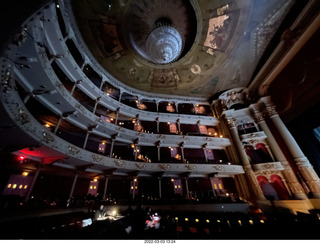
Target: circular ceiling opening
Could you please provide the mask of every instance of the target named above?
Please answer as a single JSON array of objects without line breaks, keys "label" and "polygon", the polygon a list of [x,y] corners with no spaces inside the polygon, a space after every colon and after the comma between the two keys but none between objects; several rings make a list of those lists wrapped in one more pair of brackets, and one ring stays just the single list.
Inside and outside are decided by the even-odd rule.
[{"label": "circular ceiling opening", "polygon": [[124,28],[126,38],[133,49],[140,57],[154,65],[162,65],[172,63],[179,60],[188,53],[194,43],[197,31],[197,23],[195,11],[189,1],[182,0],[170,1],[162,0],[149,2],[142,0],[131,1],[128,7],[125,16]]}]

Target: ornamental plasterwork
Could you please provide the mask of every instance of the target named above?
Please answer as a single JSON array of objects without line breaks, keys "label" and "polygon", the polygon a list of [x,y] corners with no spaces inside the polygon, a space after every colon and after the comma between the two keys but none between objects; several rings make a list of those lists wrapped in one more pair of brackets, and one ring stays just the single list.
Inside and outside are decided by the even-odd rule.
[{"label": "ornamental plasterwork", "polygon": [[22,124],[29,123],[30,121],[30,116],[21,108],[19,108],[19,120],[21,123]]},{"label": "ornamental plasterwork", "polygon": [[78,104],[76,104],[75,107],[79,109],[81,112],[81,113],[86,114],[87,114],[86,110],[82,105]]},{"label": "ornamental plasterwork", "polygon": [[42,131],[43,140],[47,143],[52,142],[56,139],[51,135],[45,131]]},{"label": "ornamental plasterwork", "polygon": [[124,162],[119,160],[115,160],[114,163],[117,167],[123,167],[124,166]]},{"label": "ornamental plasterwork", "polygon": [[78,153],[81,151],[73,146],[68,146],[68,150],[69,154],[74,155],[78,154]]},{"label": "ornamental plasterwork", "polygon": [[92,154],[92,157],[93,161],[98,162],[102,161],[103,157],[103,156],[98,155],[94,154]]},{"label": "ornamental plasterwork", "polygon": [[236,126],[236,119],[234,118],[226,118],[227,123],[230,129],[231,129]]},{"label": "ornamental plasterwork", "polygon": [[272,105],[266,107],[266,112],[270,117],[278,114],[276,110],[276,106],[270,106]]},{"label": "ornamental plasterwork", "polygon": [[263,113],[259,112],[255,112],[254,115],[255,118],[257,123],[264,122],[264,118]]},{"label": "ornamental plasterwork", "polygon": [[217,171],[223,171],[225,169],[224,166],[218,165],[214,165],[213,168]]},{"label": "ornamental plasterwork", "polygon": [[261,171],[269,173],[272,172],[278,172],[280,170],[284,170],[284,169],[281,163],[279,162],[271,162],[273,163],[268,163],[254,164],[253,167],[254,170],[257,171],[261,172]]},{"label": "ornamental plasterwork", "polygon": [[170,168],[170,165],[166,164],[159,164],[158,167],[162,170],[166,170]]},{"label": "ornamental plasterwork", "polygon": [[143,163],[139,163],[139,162],[135,164],[138,169],[141,169],[145,167],[145,164]]},{"label": "ornamental plasterwork", "polygon": [[187,170],[191,171],[196,169],[196,166],[194,165],[186,165],[184,166],[188,169]]},{"label": "ornamental plasterwork", "polygon": [[241,135],[242,142],[243,141],[247,141],[251,143],[252,144],[256,143],[260,141],[262,141],[267,138],[267,137],[263,131],[258,131],[260,132],[256,132],[248,134]]}]

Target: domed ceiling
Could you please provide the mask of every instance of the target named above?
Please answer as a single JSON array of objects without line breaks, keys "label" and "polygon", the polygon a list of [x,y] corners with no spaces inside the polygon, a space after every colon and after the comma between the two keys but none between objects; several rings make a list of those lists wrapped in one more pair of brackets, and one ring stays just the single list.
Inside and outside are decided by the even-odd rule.
[{"label": "domed ceiling", "polygon": [[84,39],[93,55],[110,74],[121,82],[134,88],[151,93],[208,98],[221,91],[237,87],[244,87],[249,84],[255,69],[267,46],[295,1],[291,0],[169,0],[121,0],[115,1],[98,0],[94,1],[80,0],[74,0],[72,4],[78,25]]}]

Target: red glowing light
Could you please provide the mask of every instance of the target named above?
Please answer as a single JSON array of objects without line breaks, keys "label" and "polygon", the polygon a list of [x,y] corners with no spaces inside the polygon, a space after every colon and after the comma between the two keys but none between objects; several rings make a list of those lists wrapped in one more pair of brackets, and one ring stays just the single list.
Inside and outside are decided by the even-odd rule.
[{"label": "red glowing light", "polygon": [[24,160],[24,156],[19,156],[19,160]]}]

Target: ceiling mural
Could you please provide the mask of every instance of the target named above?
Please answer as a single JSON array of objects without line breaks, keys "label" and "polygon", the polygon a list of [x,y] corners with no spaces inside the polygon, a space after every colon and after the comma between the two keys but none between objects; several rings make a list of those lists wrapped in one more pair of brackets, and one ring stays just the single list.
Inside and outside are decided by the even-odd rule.
[{"label": "ceiling mural", "polygon": [[202,0],[192,0],[188,1],[180,0],[160,0],[156,1],[138,0],[107,1],[101,0],[92,1],[80,0],[74,0],[73,5],[75,16],[84,40],[92,53],[105,69],[114,77],[121,82],[134,88],[152,93],[209,98],[218,92],[237,87],[244,87],[248,85],[257,64],[268,44],[293,4],[294,0],[221,0],[214,1]]}]

